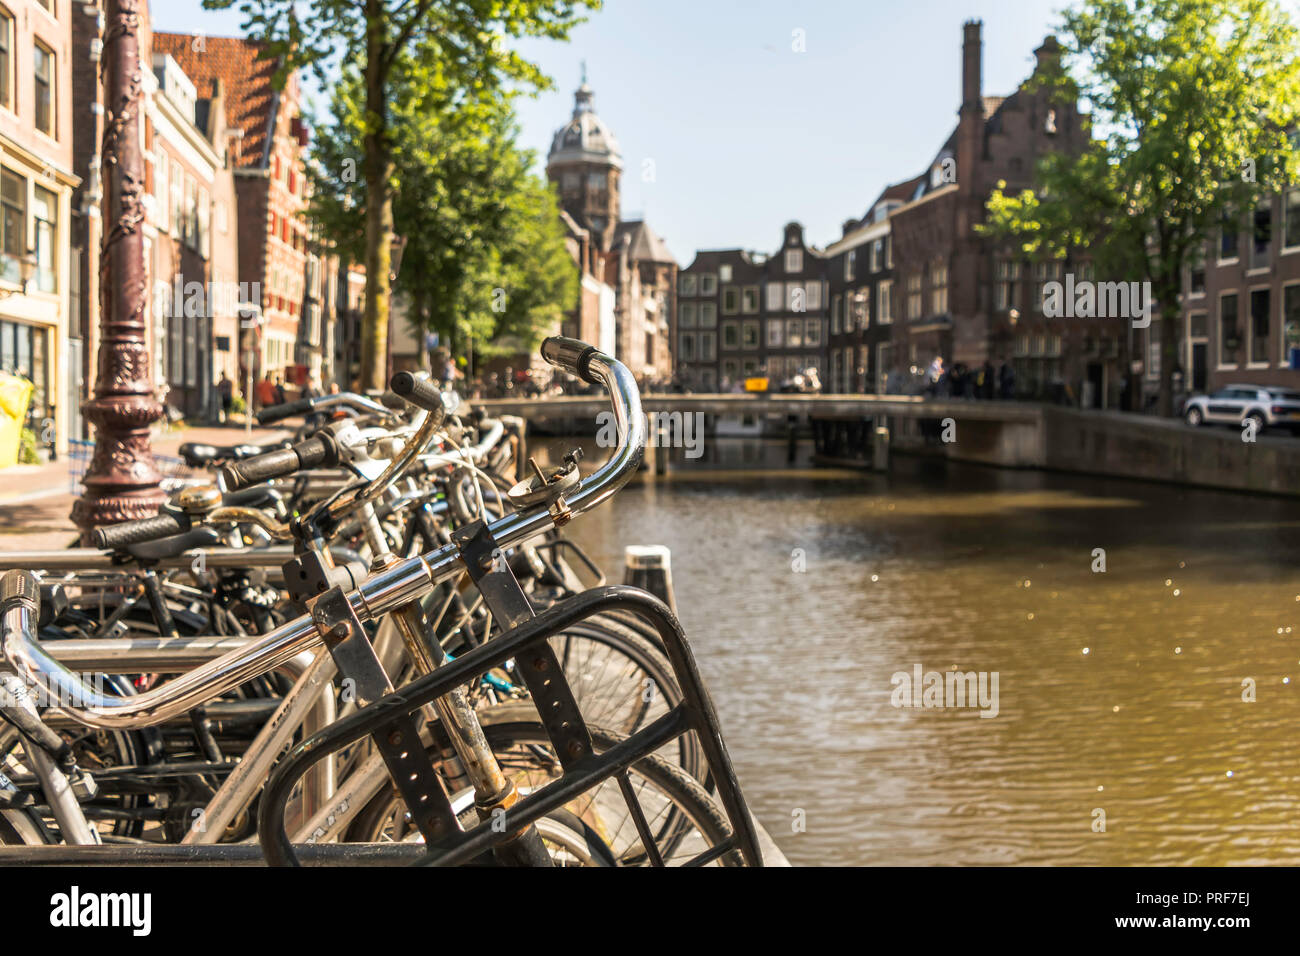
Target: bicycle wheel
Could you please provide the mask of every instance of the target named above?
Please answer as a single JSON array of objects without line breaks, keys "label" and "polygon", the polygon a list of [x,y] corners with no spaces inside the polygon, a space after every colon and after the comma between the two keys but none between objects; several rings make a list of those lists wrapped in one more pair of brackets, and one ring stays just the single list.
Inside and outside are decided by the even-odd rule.
[{"label": "bicycle wheel", "polygon": [[[654,753],[637,761],[629,771],[629,781],[644,814],[654,843],[667,866],[680,864],[731,836],[730,825],[699,782],[674,763]],[[484,733],[505,774],[523,795],[541,788],[560,775],[560,765],[550,747],[549,739],[530,702],[499,704],[478,712]],[[646,866],[650,861],[617,782],[611,778],[567,804],[565,809],[587,825],[608,848],[618,866]],[[377,821],[405,820],[405,809],[397,792],[387,785],[363,808],[345,838],[353,842],[374,842]],[[627,735],[590,725],[596,751],[603,751],[622,741]],[[429,753],[433,759],[448,745],[439,728],[435,728],[435,742]],[[740,865],[740,856],[731,850],[716,861],[724,865]]]}]

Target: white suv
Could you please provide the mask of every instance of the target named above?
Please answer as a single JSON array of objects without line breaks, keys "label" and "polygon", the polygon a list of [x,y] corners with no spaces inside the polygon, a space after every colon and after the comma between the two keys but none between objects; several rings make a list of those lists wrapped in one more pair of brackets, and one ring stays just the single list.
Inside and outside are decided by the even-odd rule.
[{"label": "white suv", "polygon": [[1240,425],[1248,419],[1254,419],[1260,431],[1267,427],[1287,428],[1294,432],[1300,429],[1300,390],[1285,387],[1238,384],[1224,387],[1212,394],[1191,397],[1185,403],[1183,412],[1186,422],[1194,427],[1204,424],[1225,424]]}]

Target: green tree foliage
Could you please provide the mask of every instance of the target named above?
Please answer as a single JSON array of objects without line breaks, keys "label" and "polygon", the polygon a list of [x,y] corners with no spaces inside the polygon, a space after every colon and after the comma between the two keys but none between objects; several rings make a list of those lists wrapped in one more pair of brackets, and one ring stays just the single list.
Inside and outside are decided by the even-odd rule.
[{"label": "green tree foliage", "polygon": [[1064,14],[1059,36],[1065,56],[1058,71],[1043,79],[1064,96],[1080,94],[1092,117],[1094,139],[1083,155],[1046,154],[1038,167],[1039,190],[1010,195],[997,188],[988,200],[985,233],[1015,238],[1028,256],[1063,256],[1072,249],[1086,248],[1096,262],[1099,281],[1149,281],[1160,312],[1160,413],[1172,413],[1182,279],[1225,221],[1238,230],[1263,195],[1295,183],[1298,169],[1293,134],[1300,119],[1300,33],[1276,0],[1088,0]]},{"label": "green tree foliage", "polygon": [[[401,64],[390,82],[394,157],[394,221],[397,234],[407,240],[395,290],[404,296],[408,318],[417,329],[434,331],[463,354],[472,337],[476,353],[532,348],[542,331],[558,322],[577,294],[577,269],[567,251],[555,197],[549,185],[531,170],[535,154],[520,148],[509,95],[483,96],[473,109],[431,109],[416,73],[408,73]],[[344,255],[358,259],[364,250],[364,208],[357,198],[357,186],[342,172],[357,167],[364,147],[361,77],[348,69],[333,89],[330,125],[317,129],[310,170],[313,182],[312,214],[325,236]]]},{"label": "green tree foliage", "polygon": [[586,8],[598,8],[601,0],[203,0],[208,9],[238,8],[245,16],[244,29],[252,38],[267,44],[267,55],[280,61],[280,81],[292,70],[313,69],[328,88],[344,65],[355,64],[363,92],[356,105],[363,132],[358,179],[364,183],[366,304],[363,326],[362,387],[375,389],[384,385],[391,297],[390,281],[395,178],[394,134],[397,120],[391,112],[391,87],[396,71],[420,91],[416,101],[437,112],[460,108],[471,114],[498,90],[548,88],[550,79],[506,44],[521,37],[566,38]]}]

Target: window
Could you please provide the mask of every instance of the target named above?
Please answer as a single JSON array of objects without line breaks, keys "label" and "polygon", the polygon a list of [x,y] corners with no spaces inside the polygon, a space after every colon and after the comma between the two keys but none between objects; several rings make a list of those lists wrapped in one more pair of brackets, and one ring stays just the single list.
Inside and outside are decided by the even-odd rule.
[{"label": "window", "polygon": [[577,192],[581,184],[581,177],[578,173],[567,172],[562,175],[561,180],[561,186],[563,192],[570,193]]},{"label": "window", "polygon": [[701,332],[699,335],[699,361],[714,361],[716,358],[716,333],[712,332]]},{"label": "window", "polygon": [[1300,247],[1300,189],[1292,189],[1287,192],[1283,200],[1284,234],[1283,242],[1284,248],[1291,248]]},{"label": "window", "polygon": [[870,253],[870,271],[874,273],[878,272],[882,269],[883,261],[884,243],[882,239],[877,239],[871,244]]},{"label": "window", "polygon": [[200,187],[198,193],[198,251],[203,258],[210,258],[211,250],[210,232],[211,222],[211,205],[210,194],[206,188]]},{"label": "window", "polygon": [[592,191],[604,191],[607,187],[607,174],[598,172],[592,172],[588,174],[587,181],[588,189]]},{"label": "window", "polygon": [[724,359],[722,362],[722,375],[724,380],[724,384],[729,385],[736,380],[739,373],[740,366],[738,360],[734,359]]},{"label": "window", "polygon": [[1269,199],[1255,209],[1253,221],[1251,255],[1250,268],[1263,268],[1268,266],[1272,239],[1272,228],[1271,207]]},{"label": "window", "polygon": [[198,249],[198,208],[199,204],[198,183],[191,177],[186,175],[185,237],[185,244],[192,249]]},{"label": "window", "polygon": [[155,219],[158,229],[163,232],[168,232],[170,228],[170,205],[168,179],[168,165],[169,161],[166,154],[159,145],[156,150],[154,158],[154,179]]},{"label": "window", "polygon": [[700,303],[699,324],[701,329],[715,328],[717,324],[717,303],[709,302]]},{"label": "window", "polygon": [[845,258],[845,266],[844,275],[845,281],[850,282],[855,281],[856,265],[856,249],[850,249]]},{"label": "window", "polygon": [[1009,260],[1000,260],[996,263],[995,272],[995,309],[999,311],[1006,311],[1014,307],[1014,286],[1019,277],[1020,264]]},{"label": "window", "polygon": [[807,296],[805,288],[798,283],[786,283],[786,311],[805,313],[807,309]]},{"label": "window", "polygon": [[3,168],[0,172],[0,205],[2,209],[0,244],[0,278],[15,285],[21,283],[21,270],[20,259],[26,255],[28,250],[26,233],[27,213],[27,180]]},{"label": "window", "polygon": [[801,249],[793,248],[785,251],[785,271],[790,274],[797,274],[803,271],[803,253]]},{"label": "window", "polygon": [[1223,260],[1230,260],[1238,258],[1239,226],[1232,212],[1225,212],[1221,220],[1220,233],[1220,246],[1218,259]]},{"label": "window", "polygon": [[743,288],[741,299],[742,312],[745,314],[756,314],[759,310],[759,287],[755,286],[751,286]]},{"label": "window", "polygon": [[704,274],[700,276],[700,294],[704,296],[712,296],[717,294],[717,276],[714,274]]},{"label": "window", "polygon": [[893,321],[892,308],[892,281],[882,281],[877,288],[877,324],[889,324]]},{"label": "window", "polygon": [[1206,272],[1203,247],[1198,247],[1189,253],[1191,260],[1189,267],[1189,278],[1188,287],[1190,296],[1204,295],[1206,290]]},{"label": "window", "polygon": [[766,307],[769,312],[779,311],[783,308],[784,294],[783,285],[779,282],[769,282],[766,287]]},{"label": "window", "polygon": [[13,110],[13,74],[14,60],[13,53],[14,31],[14,19],[7,9],[0,7],[0,105]]},{"label": "window", "polygon": [[742,330],[742,347],[748,350],[759,348],[759,322],[750,320],[743,323]]},{"label": "window", "polygon": [[831,302],[831,320],[832,324],[831,331],[831,335],[839,335],[843,328],[843,298],[839,295],[833,295]]},{"label": "window", "polygon": [[870,319],[870,295],[866,289],[861,289],[852,297],[846,320],[846,328],[850,331],[857,328],[865,331],[869,327]]},{"label": "window", "polygon": [[819,347],[822,342],[822,323],[820,319],[807,319],[805,325],[804,345],[808,347]]},{"label": "window", "polygon": [[781,347],[783,343],[783,335],[784,325],[783,321],[778,319],[768,321],[767,326],[767,345],[768,349]]},{"label": "window", "polygon": [[739,290],[733,286],[725,286],[723,290],[722,299],[722,311],[723,315],[736,315],[740,310],[740,301]]},{"label": "window", "polygon": [[58,198],[55,193],[38,186],[34,191],[33,213],[35,236],[35,252],[37,260],[36,286],[40,291],[50,293],[57,291],[57,255],[58,243],[57,220],[57,206]]},{"label": "window", "polygon": [[694,328],[697,323],[697,305],[694,303],[681,303],[679,306],[679,326],[682,328]]},{"label": "window", "polygon": [[185,232],[184,174],[183,170],[179,162],[172,160],[171,165],[171,174],[169,187],[171,211],[170,218],[173,235],[179,240],[183,241]]},{"label": "window", "polygon": [[680,276],[679,287],[681,295],[686,296],[695,296],[697,293],[697,276],[689,273],[684,273]]},{"label": "window", "polygon": [[922,314],[922,277],[920,271],[909,274],[906,281],[907,303],[907,319],[912,320],[919,319]]},{"label": "window", "polygon": [[739,326],[736,321],[722,323],[722,346],[726,349],[735,349],[739,348],[740,337]]},{"label": "window", "polygon": [[805,301],[806,309],[816,311],[822,308],[821,296],[822,292],[822,284],[818,279],[807,284],[806,289],[806,299]]},{"label": "window", "polygon": [[34,124],[36,129],[50,136],[55,136],[54,83],[55,79],[54,54],[37,41],[34,46],[33,62],[34,66],[34,95],[35,99]]},{"label": "window", "polygon": [[935,315],[946,315],[948,311],[948,271],[946,262],[942,260],[936,260],[931,267],[931,294],[932,304],[931,313]]},{"label": "window", "polygon": [[695,358],[695,333],[682,333],[679,337],[679,356],[682,361],[693,361]]},{"label": "window", "polygon": [[789,347],[803,347],[803,319],[787,319],[785,325],[785,345]]},{"label": "window", "polygon": [[1237,311],[1237,297],[1235,293],[1223,295],[1220,299],[1220,365],[1232,365],[1236,363],[1235,355],[1238,342]]},{"label": "window", "polygon": [[728,264],[719,265],[719,281],[725,284],[731,282],[733,274],[732,266]]},{"label": "window", "polygon": [[1285,366],[1290,364],[1290,354],[1292,349],[1300,349],[1300,284],[1295,284],[1285,287],[1283,295],[1282,330],[1282,362]]},{"label": "window", "polygon": [[1270,308],[1270,290],[1266,288],[1251,290],[1250,297],[1251,325],[1249,356],[1249,362],[1267,364],[1269,360]]}]

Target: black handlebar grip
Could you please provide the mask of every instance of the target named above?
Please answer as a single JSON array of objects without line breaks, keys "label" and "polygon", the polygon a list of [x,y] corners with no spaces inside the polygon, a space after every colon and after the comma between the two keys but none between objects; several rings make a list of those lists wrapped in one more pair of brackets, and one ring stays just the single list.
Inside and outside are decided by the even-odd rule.
[{"label": "black handlebar grip", "polygon": [[599,349],[579,340],[565,337],[549,337],[542,342],[540,352],[545,361],[591,384],[601,384],[600,380],[591,373],[589,363],[592,356],[599,353]]},{"label": "black handlebar grip", "polygon": [[133,544],[179,534],[189,530],[191,523],[187,516],[164,512],[154,517],[126,522],[94,529],[91,536],[93,545],[100,550],[118,550]]},{"label": "black handlebar grip", "polygon": [[295,401],[264,408],[257,413],[256,417],[259,423],[263,425],[273,423],[292,416],[309,412],[314,405],[315,400],[311,398],[303,398]]},{"label": "black handlebar grip", "polygon": [[405,400],[441,418],[446,415],[446,407],[443,401],[441,392],[431,380],[414,374],[407,370],[394,375],[390,382],[391,390]]},{"label": "black handlebar grip", "polygon": [[307,470],[338,463],[338,448],[331,435],[322,434],[291,447],[274,451],[239,462],[229,463],[221,469],[220,475],[225,491],[235,491],[270,480],[291,475],[301,470]]},{"label": "black handlebar grip", "polygon": [[404,410],[407,406],[407,401],[391,390],[387,390],[380,396],[379,401],[387,408],[396,411]]},{"label": "black handlebar grip", "polygon": [[0,613],[19,605],[25,605],[35,614],[39,614],[40,602],[40,589],[38,580],[30,572],[22,570],[11,570],[0,577]]},{"label": "black handlebar grip", "polygon": [[238,490],[258,483],[291,474],[299,470],[299,456],[293,448],[277,450],[241,461],[227,464],[219,472],[223,487],[228,491]]}]

